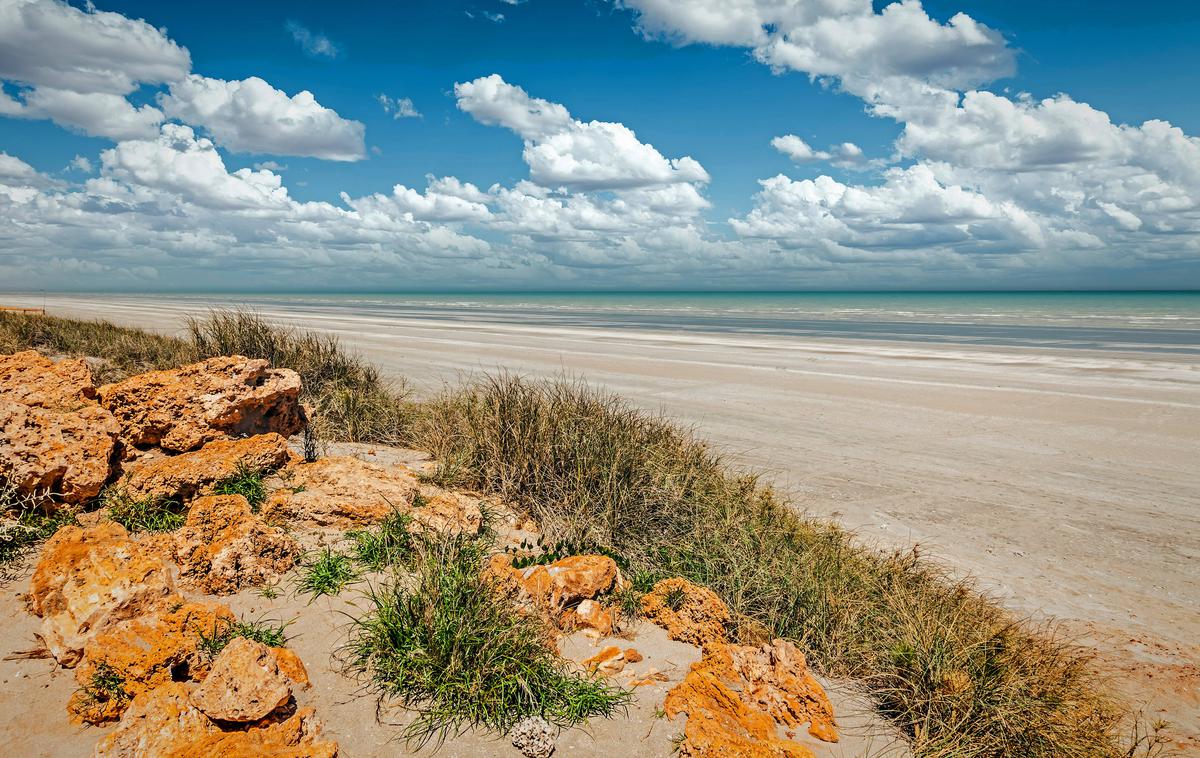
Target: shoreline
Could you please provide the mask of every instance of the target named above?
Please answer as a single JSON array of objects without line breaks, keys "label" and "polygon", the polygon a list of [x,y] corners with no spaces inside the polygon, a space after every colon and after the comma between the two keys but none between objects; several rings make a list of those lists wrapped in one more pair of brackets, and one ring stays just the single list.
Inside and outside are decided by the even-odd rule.
[{"label": "shoreline", "polygon": [[[869,542],[899,549],[916,543],[960,574],[970,574],[1011,609],[1036,618],[1053,617],[1097,648],[1106,664],[1129,675],[1135,701],[1154,700],[1150,716],[1163,715],[1194,739],[1197,690],[1200,582],[1190,569],[1200,550],[1200,516],[1195,509],[1200,473],[1192,471],[1200,425],[1200,366],[1185,358],[1127,353],[921,345],[887,346],[703,335],[551,330],[346,315],[296,316],[260,308],[263,315],[298,327],[329,330],[390,375],[408,376],[425,393],[462,374],[504,366],[535,376],[575,373],[647,407],[695,425],[736,463],[763,470],[811,514],[837,519]],[[202,314],[209,305],[123,298],[47,298],[48,311],[169,331],[188,310]]]}]

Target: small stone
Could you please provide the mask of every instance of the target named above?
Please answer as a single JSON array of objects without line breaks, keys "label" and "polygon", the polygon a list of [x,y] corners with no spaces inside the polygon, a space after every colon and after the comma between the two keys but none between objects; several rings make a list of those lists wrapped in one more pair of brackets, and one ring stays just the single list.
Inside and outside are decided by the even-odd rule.
[{"label": "small stone", "polygon": [[557,731],[553,725],[540,717],[532,716],[518,721],[509,733],[512,745],[528,758],[547,758],[554,753]]}]

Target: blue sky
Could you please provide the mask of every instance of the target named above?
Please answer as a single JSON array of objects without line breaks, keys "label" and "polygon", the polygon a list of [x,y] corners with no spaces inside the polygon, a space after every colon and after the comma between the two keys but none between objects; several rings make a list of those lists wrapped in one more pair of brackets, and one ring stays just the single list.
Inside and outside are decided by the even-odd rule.
[{"label": "blue sky", "polygon": [[[243,288],[551,288],[1200,287],[1200,85],[1200,7],[1189,3],[934,1],[893,6],[854,0],[798,0],[782,15],[771,3],[655,0],[555,0],[328,4],[99,2],[95,11],[54,0],[0,0],[0,77],[9,106],[0,106],[0,211],[0,281],[19,287],[140,289]],[[570,110],[567,119],[530,126],[523,119],[541,100]],[[94,39],[96,24],[110,31],[112,45],[72,59],[71,41]],[[315,100],[298,112],[288,101],[304,90]],[[420,116],[393,117],[403,98]],[[254,92],[234,86],[252,76],[264,81]],[[92,69],[129,86],[94,83]],[[455,87],[486,81],[472,96]],[[456,190],[427,179],[454,178]]]}]

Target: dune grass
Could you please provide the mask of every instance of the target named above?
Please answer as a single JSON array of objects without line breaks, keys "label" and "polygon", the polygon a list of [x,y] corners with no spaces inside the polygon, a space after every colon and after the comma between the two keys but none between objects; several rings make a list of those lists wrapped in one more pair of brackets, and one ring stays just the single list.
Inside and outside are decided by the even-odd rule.
[{"label": "dune grass", "polygon": [[360,577],[349,556],[335,551],[330,548],[324,549],[306,558],[299,574],[296,578],[296,592],[311,595],[311,600],[324,595],[337,595],[348,585]]},{"label": "dune grass", "polygon": [[349,663],[379,694],[395,698],[419,715],[404,731],[405,737],[418,744],[439,741],[474,726],[506,733],[523,718],[537,715],[556,725],[571,726],[594,716],[610,716],[630,702],[629,693],[573,671],[548,643],[549,631],[538,617],[523,613],[481,573],[487,548],[481,541],[461,535],[419,542],[412,577],[397,575],[383,586],[368,593],[368,613],[355,620],[347,651]]},{"label": "dune grass", "polygon": [[[973,586],[913,552],[882,552],[863,545],[832,523],[797,514],[778,493],[728,466],[711,448],[669,420],[633,409],[620,399],[573,382],[535,382],[504,374],[476,379],[417,406],[330,338],[274,327],[252,313],[220,312],[190,324],[188,340],[173,340],[113,326],[33,316],[0,315],[0,350],[35,348],[57,353],[99,355],[116,367],[183,362],[196,356],[236,353],[265,358],[303,374],[307,397],[329,438],[404,443],[430,451],[440,461],[439,480],[501,495],[538,518],[549,538],[613,550],[644,585],[669,575],[682,575],[718,591],[737,615],[736,629],[795,638],[811,653],[810,660],[826,674],[856,678],[868,687],[879,710],[907,735],[918,756],[1126,756],[1152,754],[1159,742],[1125,714],[1106,683],[1092,672],[1087,655],[1054,632],[1016,618]],[[392,587],[380,607],[417,602],[406,588]],[[374,656],[392,666],[385,645],[411,642],[388,637],[385,623]],[[438,609],[430,586],[423,608]]]},{"label": "dune grass", "polygon": [[285,647],[288,641],[286,631],[288,622],[259,619],[248,621],[242,619],[237,621],[221,620],[215,623],[211,630],[196,629],[199,650],[211,663],[227,645],[235,639],[241,637],[275,648]]},{"label": "dune grass", "polygon": [[129,533],[154,532],[168,532],[182,527],[186,521],[186,514],[181,504],[161,497],[151,496],[135,500],[118,487],[110,487],[101,494],[100,502],[107,510],[108,518],[124,527]]},{"label": "dune grass", "polygon": [[268,473],[266,470],[246,465],[243,461],[238,461],[234,474],[216,483],[213,487],[213,494],[220,495],[241,495],[246,499],[253,513],[258,513],[266,500],[268,494],[266,484],[264,480]]}]

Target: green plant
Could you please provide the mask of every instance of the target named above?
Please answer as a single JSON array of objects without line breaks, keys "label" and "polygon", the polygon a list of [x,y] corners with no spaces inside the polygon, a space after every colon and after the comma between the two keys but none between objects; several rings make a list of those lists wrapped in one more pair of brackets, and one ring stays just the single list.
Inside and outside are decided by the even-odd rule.
[{"label": "green plant", "polygon": [[516,568],[521,569],[536,565],[546,565],[570,556],[593,554],[605,555],[614,559],[618,566],[623,568],[628,567],[624,557],[606,546],[574,540],[560,540],[552,544],[545,543],[544,536],[539,536],[533,544],[525,538],[519,545],[506,547],[506,551],[514,555],[512,565]]},{"label": "green plant", "polygon": [[0,474],[0,576],[4,576],[13,565],[33,547],[55,533],[62,526],[76,523],[77,509],[64,507],[46,511],[47,498],[18,493],[16,485]]},{"label": "green plant", "polygon": [[663,604],[672,611],[677,612],[682,608],[687,598],[687,591],[682,587],[676,586],[669,588],[663,597]]},{"label": "green plant", "polygon": [[419,543],[419,553],[412,578],[399,577],[368,593],[369,612],[355,621],[347,650],[350,666],[382,696],[393,697],[418,714],[404,732],[407,739],[423,744],[474,725],[505,732],[524,717],[537,715],[559,725],[573,725],[593,716],[610,716],[629,702],[628,693],[575,672],[547,643],[549,631],[538,618],[523,614],[481,572],[486,549],[480,542],[460,535]]},{"label": "green plant", "polygon": [[112,701],[120,703],[127,703],[132,699],[125,688],[125,679],[105,661],[97,664],[88,682],[81,689],[88,701],[92,703],[102,703]]},{"label": "green plant", "polygon": [[311,595],[315,598],[324,595],[336,595],[347,585],[356,579],[358,575],[349,556],[336,552],[329,548],[325,548],[304,563],[301,573],[297,580],[297,590],[302,593]]},{"label": "green plant", "polygon": [[621,619],[627,621],[633,621],[642,617],[642,600],[645,593],[630,584],[615,592],[616,605]]},{"label": "green plant", "polygon": [[286,634],[287,622],[261,620],[247,621],[243,619],[237,621],[223,620],[216,622],[210,630],[195,629],[198,639],[198,649],[211,662],[234,639],[240,637],[249,639],[271,647],[279,648],[286,646],[288,639]]},{"label": "green plant", "polygon": [[253,513],[258,513],[267,497],[267,490],[264,481],[267,472],[263,469],[250,466],[239,460],[234,474],[216,483],[213,489],[214,494],[223,495],[242,495],[248,502]]},{"label": "green plant", "polygon": [[267,585],[258,590],[257,594],[265,599],[272,600],[277,599],[280,595],[277,585]]},{"label": "green plant", "polygon": [[391,514],[373,529],[349,531],[346,536],[354,541],[354,556],[358,562],[371,570],[377,571],[390,566],[406,562],[413,555],[415,538],[409,530],[413,520],[411,515],[394,509]]},{"label": "green plant", "polygon": [[182,526],[186,520],[186,516],[179,504],[173,501],[151,496],[135,500],[118,488],[110,488],[102,494],[101,500],[109,519],[120,524],[130,532],[161,532],[172,531]]}]

